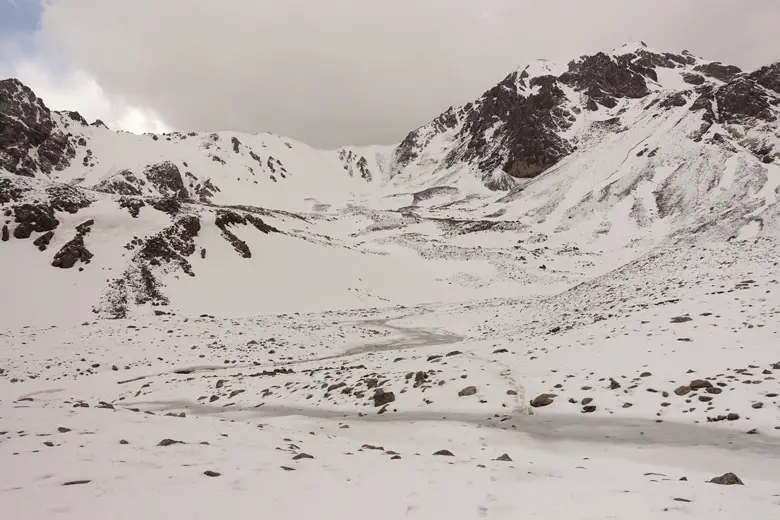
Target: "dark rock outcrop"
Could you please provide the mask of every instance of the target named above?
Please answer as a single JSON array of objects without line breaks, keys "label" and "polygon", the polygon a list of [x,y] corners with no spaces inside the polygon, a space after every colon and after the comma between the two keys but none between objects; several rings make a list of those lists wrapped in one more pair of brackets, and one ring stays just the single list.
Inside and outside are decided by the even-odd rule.
[{"label": "dark rock outcrop", "polygon": [[184,199],[189,198],[181,173],[178,167],[170,161],[149,165],[145,168],[144,173],[149,183],[153,185],[162,197]]},{"label": "dark rock outcrop", "polygon": [[704,77],[698,74],[684,72],[681,74],[683,79],[686,83],[696,86],[701,85],[706,81]]},{"label": "dark rock outcrop", "polygon": [[53,230],[59,225],[59,221],[55,218],[53,210],[51,206],[47,204],[22,204],[14,208],[15,214],[15,220],[18,224],[14,231],[14,237],[18,239],[24,239],[29,238],[32,232],[45,232]]},{"label": "dark rock outcrop", "polygon": [[[616,106],[615,98],[642,98],[650,93],[644,76],[632,68],[625,65],[632,60],[626,59],[622,63],[604,53],[599,53],[593,56],[587,56],[569,64],[569,70],[559,78],[561,82],[582,91],[603,105],[610,108]],[[641,71],[647,73],[648,68]]]},{"label": "dark rock outcrop", "polygon": [[155,199],[147,200],[148,204],[155,209],[159,211],[167,214],[173,217],[179,214],[181,210],[181,204],[178,199],[172,198],[162,198],[160,199]]},{"label": "dark rock outcrop", "polygon": [[52,113],[32,91],[16,79],[7,79],[0,82],[0,169],[4,169],[14,174],[30,177],[35,177],[37,173],[49,174],[54,170],[63,170],[75,156],[75,150],[65,135],[57,129],[52,118]]},{"label": "dark rock outcrop", "polygon": [[243,258],[251,258],[252,254],[247,244],[230,231],[230,226],[241,225],[248,225],[250,224],[263,233],[278,232],[277,229],[264,223],[259,217],[248,213],[242,215],[236,212],[228,210],[219,210],[217,214],[215,221],[216,226],[222,231],[222,235],[234,248]]},{"label": "dark rock outcrop", "polygon": [[54,235],[54,231],[48,231],[34,240],[33,244],[41,251],[45,251]]},{"label": "dark rock outcrop", "polygon": [[703,73],[724,82],[730,81],[736,76],[742,73],[742,70],[738,67],[731,65],[725,65],[719,62],[710,63],[699,65],[694,68],[695,71]]},{"label": "dark rock outcrop", "polygon": [[120,207],[128,210],[130,214],[133,218],[137,218],[140,212],[140,209],[146,205],[143,200],[139,198],[121,197],[118,202]]},{"label": "dark rock outcrop", "polygon": [[139,251],[137,257],[154,266],[173,263],[177,265],[188,275],[193,276],[192,267],[187,258],[195,252],[196,248],[194,240],[201,228],[200,219],[192,214],[180,218],[171,226],[147,239]]},{"label": "dark rock outcrop", "polygon": [[16,181],[15,179],[7,178],[0,178],[0,204],[5,204],[11,202],[17,202],[22,200],[22,197],[25,192],[29,191],[29,188]]},{"label": "dark rock outcrop", "polygon": [[763,67],[747,76],[760,85],[779,94],[780,94],[780,61],[773,64]]},{"label": "dark rock outcrop", "polygon": [[124,169],[97,184],[93,189],[97,191],[128,196],[139,196],[143,193],[142,189],[145,184],[145,182],[134,175],[130,170]]},{"label": "dark rock outcrop", "polygon": [[62,247],[55,255],[52,266],[64,269],[68,269],[73,267],[77,261],[88,264],[94,255],[85,247],[82,233],[78,235]]},{"label": "dark rock outcrop", "polygon": [[207,179],[201,183],[199,183],[192,189],[200,202],[210,202],[215,193],[220,191],[219,187],[213,184],[211,180]]},{"label": "dark rock outcrop", "polygon": [[722,120],[730,122],[738,122],[747,117],[751,117],[768,121],[774,121],[775,117],[770,109],[770,105],[765,94],[755,82],[747,78],[739,78],[718,89],[715,96],[718,104],[719,113]]},{"label": "dark rock outcrop", "polygon": [[50,202],[51,207],[55,210],[75,214],[81,209],[88,207],[92,204],[92,199],[86,194],[84,190],[65,184],[51,184],[45,190]]}]

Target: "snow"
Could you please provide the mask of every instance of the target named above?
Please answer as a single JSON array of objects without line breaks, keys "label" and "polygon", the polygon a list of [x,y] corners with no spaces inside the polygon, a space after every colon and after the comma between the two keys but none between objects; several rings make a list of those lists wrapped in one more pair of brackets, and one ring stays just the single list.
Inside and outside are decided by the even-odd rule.
[{"label": "snow", "polygon": [[[472,164],[442,165],[453,147],[461,146],[460,125],[441,133],[424,126],[417,135],[421,151],[404,169],[395,164],[395,147],[349,147],[323,151],[273,134],[130,135],[60,120],[57,125],[85,140],[70,168],[37,180],[1,175],[26,189],[23,202],[45,201],[52,180],[84,188],[92,204],[73,213],[57,211],[58,225],[48,249],[39,252],[31,242],[41,234],[0,243],[4,296],[0,319],[0,502],[8,518],[251,518],[519,518],[777,518],[780,456],[780,294],[777,277],[780,166],[762,163],[749,147],[774,142],[769,126],[714,126],[697,141],[702,115],[685,107],[658,108],[670,90],[686,89],[677,71],[659,69],[659,90],[640,100],[621,99],[615,108],[572,112],[573,125],[561,134],[578,149],[534,179],[513,180],[498,169],[484,179],[516,184],[511,191],[490,191]],[[134,217],[117,196],[87,189],[126,168],[140,176],[148,165],[167,160],[178,166],[188,190],[208,180],[220,188],[208,203],[187,199],[171,215],[151,204],[159,188],[146,182],[147,203]],[[190,247],[181,249],[192,275],[162,256],[143,264],[134,236],[142,242],[194,216],[200,225]],[[104,306],[108,285],[147,266],[167,304],[159,306],[128,292],[127,317],[110,320]],[[51,267],[52,257],[88,218],[96,221],[83,240],[95,257],[68,270]],[[260,219],[275,231],[237,223],[227,228],[252,254],[242,256],[215,218],[227,211]],[[541,60],[523,69],[533,76],[566,70]],[[707,481],[733,471],[746,485],[722,486]],[[582,106],[581,94],[562,86],[570,108]],[[497,122],[485,134],[496,142],[501,129]],[[543,393],[551,400],[544,407],[531,405]],[[625,53],[644,48],[637,43],[614,52]],[[18,224],[7,214],[11,235]]]},{"label": "snow", "polygon": [[544,59],[540,59],[533,61],[522,69],[522,71],[528,74],[531,78],[549,75],[559,76],[567,71],[568,67],[564,64],[560,64],[550,60]]},{"label": "snow", "polygon": [[[682,263],[688,250],[680,248],[638,267],[646,276],[610,276],[590,282],[587,298],[567,291],[523,300],[248,317],[167,316],[91,322],[70,326],[8,329],[3,334],[2,419],[0,489],[6,509],[15,518],[167,517],[225,515],[241,518],[261,511],[279,518],[298,518],[327,510],[330,516],[387,518],[476,517],[516,518],[518,511],[547,518],[604,517],[630,511],[636,517],[729,518],[748,509],[753,518],[774,518],[777,506],[779,423],[776,379],[761,372],[777,373],[772,345],[779,332],[774,314],[780,312],[771,268],[777,244],[764,241],[750,246],[706,246],[705,264]],[[712,378],[727,385],[713,400],[713,412],[672,393],[676,386],[694,378]],[[397,397],[384,414],[364,399],[342,393],[343,388],[364,388],[373,373]],[[610,309],[613,317],[572,327],[569,305],[584,305],[594,314]],[[528,411],[526,400],[545,392],[558,394],[551,406]],[[731,470],[746,486],[721,487],[706,481]],[[667,285],[665,298],[675,303],[637,306]],[[708,423],[703,419],[729,410],[740,414],[740,420]],[[598,408],[593,414],[581,414],[579,401],[589,395]],[[414,373],[425,369],[432,381],[415,388]],[[253,377],[273,368],[292,368],[289,374]],[[459,397],[457,392],[469,384],[478,388],[473,396]],[[559,334],[547,334],[548,324],[568,325]],[[157,446],[163,438],[185,443]],[[692,321],[675,323],[675,317],[689,315]],[[454,457],[433,455],[444,448]],[[610,376],[622,385],[610,390]],[[98,407],[100,401],[111,403],[114,409]],[[315,457],[293,460],[301,452]],[[729,259],[724,270],[711,269]],[[764,384],[742,384],[742,378]],[[512,461],[495,460],[506,453]]]}]

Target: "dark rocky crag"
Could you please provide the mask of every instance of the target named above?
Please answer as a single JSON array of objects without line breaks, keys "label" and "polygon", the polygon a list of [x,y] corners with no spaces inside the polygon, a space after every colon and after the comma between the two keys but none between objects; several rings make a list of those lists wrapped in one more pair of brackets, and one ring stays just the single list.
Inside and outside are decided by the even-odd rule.
[{"label": "dark rocky crag", "polygon": [[[692,111],[704,109],[701,136],[716,122],[748,124],[752,121],[774,122],[775,116],[769,106],[780,104],[776,93],[780,93],[780,62],[747,75],[737,67],[716,62],[701,63],[685,50],[680,55],[654,52],[641,45],[636,49],[612,55],[601,53],[571,61],[564,73],[531,77],[525,69],[514,72],[475,101],[459,108],[450,108],[430,123],[408,134],[395,151],[392,177],[423,155],[436,136],[444,136],[451,143],[445,159],[437,171],[463,164],[476,171],[490,189],[513,189],[518,180],[536,177],[576,150],[577,145],[561,134],[570,127],[582,110],[596,111],[615,108],[621,99],[643,99],[653,94],[659,69],[680,69],[684,81],[691,85],[691,91],[672,93],[660,101],[660,108],[668,109],[686,106],[693,98]],[[581,96],[581,102],[568,99],[563,89],[572,89]],[[615,125],[605,129],[610,132],[621,132],[619,113]],[[722,108],[716,118],[715,103]]]},{"label": "dark rocky crag", "polygon": [[279,232],[279,230],[266,224],[258,217],[250,213],[240,214],[236,212],[228,210],[219,210],[216,217],[215,222],[216,226],[222,231],[222,235],[234,248],[243,258],[251,258],[252,254],[250,249],[247,244],[230,231],[230,226],[241,225],[251,225],[260,231],[266,234],[273,232]]},{"label": "dark rocky crag", "polygon": [[52,113],[30,89],[14,78],[0,81],[0,168],[17,175],[33,177],[38,173],[48,174],[55,170],[61,170],[67,167],[75,156],[75,150],[65,134],[57,130],[52,118]]}]

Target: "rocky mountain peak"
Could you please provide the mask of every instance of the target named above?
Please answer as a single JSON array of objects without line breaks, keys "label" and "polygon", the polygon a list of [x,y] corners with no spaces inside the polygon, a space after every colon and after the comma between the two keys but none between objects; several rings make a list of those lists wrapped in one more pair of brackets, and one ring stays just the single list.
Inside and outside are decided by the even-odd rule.
[{"label": "rocky mountain peak", "polygon": [[16,79],[7,79],[0,82],[0,168],[19,175],[33,177],[38,171],[48,175],[53,169],[64,169],[76,153],[65,135],[57,129],[52,119],[52,113],[31,89]]},{"label": "rocky mountain peak", "polygon": [[[776,63],[747,75],[738,67],[695,57],[688,50],[678,54],[653,50],[642,41],[627,44],[613,51],[581,56],[564,66],[545,60],[538,60],[516,70],[476,100],[461,107],[449,109],[430,123],[410,133],[396,150],[391,177],[413,170],[427,170],[431,177],[445,176],[452,171],[470,170],[481,179],[486,187],[501,190],[520,185],[539,175],[579,149],[593,131],[619,132],[623,128],[621,114],[635,107],[664,111],[688,106],[701,119],[701,131],[692,133],[692,139],[701,139],[715,122],[775,121],[777,102],[775,94],[780,90],[780,66]],[[725,108],[717,112],[714,102]]]}]

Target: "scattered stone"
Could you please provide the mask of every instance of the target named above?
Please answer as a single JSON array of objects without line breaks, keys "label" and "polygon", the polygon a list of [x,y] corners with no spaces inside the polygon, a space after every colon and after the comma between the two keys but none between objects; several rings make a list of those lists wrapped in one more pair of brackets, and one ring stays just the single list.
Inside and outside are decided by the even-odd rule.
[{"label": "scattered stone", "polygon": [[315,457],[305,453],[299,453],[293,457],[293,460],[312,459],[316,458]]},{"label": "scattered stone", "polygon": [[183,443],[185,442],[176,440],[170,439],[163,439],[163,440],[159,442],[157,446],[163,446],[163,447],[172,445],[177,444],[185,444]]},{"label": "scattered stone", "polygon": [[77,480],[73,481],[69,481],[62,484],[64,486],[82,485],[87,484],[91,482],[91,480]]},{"label": "scattered stone", "polygon": [[713,483],[721,485],[745,485],[738,476],[733,473],[727,473],[725,474],[714,478],[709,481],[709,483]]},{"label": "scattered stone", "polygon": [[505,453],[495,459],[496,461],[511,462],[513,461],[509,455]]},{"label": "scattered stone", "polygon": [[58,427],[58,432],[61,433],[67,433],[73,430],[70,429],[65,427]]},{"label": "scattered stone", "polygon": [[690,386],[680,386],[674,390],[674,393],[679,396],[684,396],[691,392],[692,390]]},{"label": "scattered stone", "polygon": [[444,449],[445,450],[440,450],[434,453],[433,454],[433,455],[438,456],[443,456],[454,457],[454,454],[448,450]]},{"label": "scattered stone", "polygon": [[541,394],[531,401],[530,405],[535,408],[544,407],[549,405],[553,403],[554,394]]},{"label": "scattered stone", "polygon": [[374,406],[377,407],[384,406],[395,401],[395,396],[393,392],[389,392],[382,389],[377,389],[373,396]]},{"label": "scattered stone", "polygon": [[597,407],[594,405],[590,405],[588,406],[584,406],[582,410],[582,413],[592,413],[596,411]]}]

